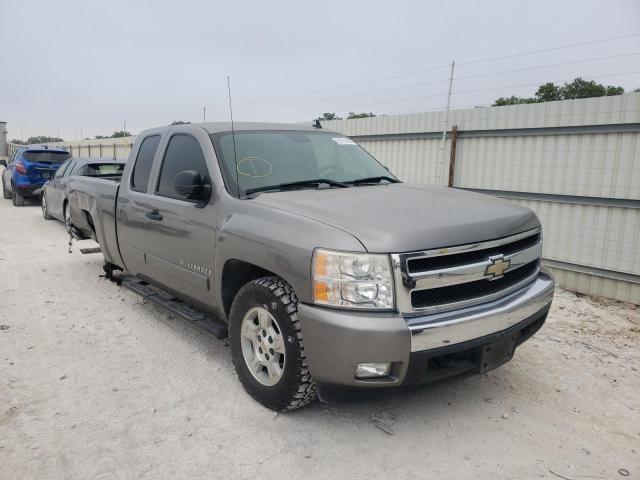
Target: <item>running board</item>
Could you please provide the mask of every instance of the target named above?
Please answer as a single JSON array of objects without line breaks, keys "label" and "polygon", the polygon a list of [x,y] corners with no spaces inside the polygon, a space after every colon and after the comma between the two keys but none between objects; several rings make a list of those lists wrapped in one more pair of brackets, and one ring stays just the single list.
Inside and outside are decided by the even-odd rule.
[{"label": "running board", "polygon": [[136,293],[145,299],[189,321],[196,326],[212,334],[219,339],[223,339],[227,337],[227,325],[221,322],[216,320],[211,316],[201,311],[171,294],[136,277],[128,275],[123,275],[121,282],[122,286]]}]

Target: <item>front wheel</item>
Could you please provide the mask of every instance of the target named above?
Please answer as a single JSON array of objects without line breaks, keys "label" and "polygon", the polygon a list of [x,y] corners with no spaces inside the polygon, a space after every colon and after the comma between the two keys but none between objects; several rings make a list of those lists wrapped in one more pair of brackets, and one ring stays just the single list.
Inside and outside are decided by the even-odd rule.
[{"label": "front wheel", "polygon": [[253,280],[242,287],[236,296],[231,307],[229,331],[230,346],[234,365],[243,387],[257,401],[268,408],[278,411],[297,409],[313,401],[316,396],[316,384],[309,372],[304,350],[298,317],[297,298],[291,286],[278,277],[271,276]]},{"label": "front wheel", "polygon": [[43,218],[46,220],[51,220],[52,218],[50,214],[48,212],[48,207],[46,199],[46,195],[44,193],[42,194],[41,205]]}]

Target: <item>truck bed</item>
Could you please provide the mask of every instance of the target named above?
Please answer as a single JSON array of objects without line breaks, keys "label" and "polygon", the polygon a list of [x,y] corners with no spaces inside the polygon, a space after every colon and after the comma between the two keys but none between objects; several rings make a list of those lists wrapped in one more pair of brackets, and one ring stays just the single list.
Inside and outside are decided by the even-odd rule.
[{"label": "truck bed", "polygon": [[69,201],[71,220],[76,235],[80,238],[91,238],[99,243],[106,261],[118,265],[122,265],[117,244],[115,217],[117,197],[120,181],[117,176],[107,177],[76,176],[70,178],[69,187]]}]

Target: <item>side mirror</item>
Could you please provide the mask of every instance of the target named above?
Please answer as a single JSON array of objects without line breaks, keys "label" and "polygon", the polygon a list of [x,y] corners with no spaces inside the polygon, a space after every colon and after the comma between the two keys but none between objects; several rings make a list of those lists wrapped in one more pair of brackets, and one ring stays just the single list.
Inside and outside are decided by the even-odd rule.
[{"label": "side mirror", "polygon": [[211,185],[205,184],[205,180],[201,178],[200,174],[194,170],[185,170],[180,172],[175,176],[174,185],[177,192],[190,200],[197,200],[200,202],[205,202],[209,199],[211,192]]},{"label": "side mirror", "polygon": [[0,160],[0,165],[5,166],[3,167],[7,167],[7,161],[3,159]]}]

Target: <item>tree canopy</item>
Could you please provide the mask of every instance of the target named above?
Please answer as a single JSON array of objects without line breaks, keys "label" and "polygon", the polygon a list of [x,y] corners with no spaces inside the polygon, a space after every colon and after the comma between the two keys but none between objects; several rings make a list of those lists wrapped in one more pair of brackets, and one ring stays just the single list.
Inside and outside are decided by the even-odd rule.
[{"label": "tree canopy", "polygon": [[[376,114],[369,112],[356,113],[354,112],[349,112],[347,118],[348,119],[367,118],[372,117],[376,117]],[[321,121],[326,120],[342,120],[343,118],[339,116],[335,113],[330,113],[326,112],[316,119]]]},{"label": "tree canopy", "polygon": [[617,86],[607,86],[597,83],[594,80],[588,81],[578,77],[571,82],[567,82],[563,85],[556,85],[551,82],[540,85],[533,97],[500,97],[494,102],[493,106],[537,103],[551,101],[585,98],[619,95],[624,93],[624,88]]},{"label": "tree canopy", "polygon": [[170,126],[179,125],[189,124],[192,122],[187,122],[179,120],[175,121],[173,121],[170,125]]},{"label": "tree canopy", "polygon": [[367,118],[372,117],[376,117],[375,113],[370,112],[366,112],[360,113],[349,112],[347,119]]},{"label": "tree canopy", "polygon": [[119,138],[132,136],[130,132],[126,131],[116,131],[109,137],[112,138]]},{"label": "tree canopy", "polygon": [[25,145],[42,144],[47,143],[60,142],[64,141],[63,139],[58,137],[40,136],[33,136],[24,141],[18,139],[14,139],[10,140],[10,143],[18,145]]}]

